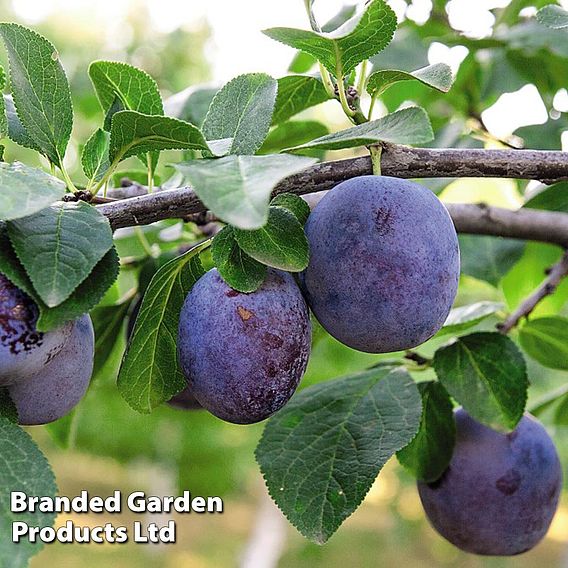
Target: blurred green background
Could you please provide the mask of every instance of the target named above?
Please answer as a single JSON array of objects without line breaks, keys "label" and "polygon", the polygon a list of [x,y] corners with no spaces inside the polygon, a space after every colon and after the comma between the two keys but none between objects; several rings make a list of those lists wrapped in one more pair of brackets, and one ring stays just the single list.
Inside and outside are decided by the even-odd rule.
[{"label": "blurred green background", "polygon": [[[252,454],[263,425],[245,427],[226,424],[203,412],[182,412],[164,406],[148,417],[133,413],[115,389],[116,370],[125,344],[125,329],[116,329],[119,339],[108,361],[98,372],[85,402],[80,405],[71,430],[70,448],[62,449],[56,437],[68,434],[65,421],[49,429],[30,429],[53,465],[61,494],[72,496],[86,488],[93,496],[140,490],[156,495],[169,495],[188,488],[194,495],[220,495],[226,504],[223,515],[177,515],[178,539],[176,546],[51,544],[31,562],[32,567],[208,567],[324,567],[426,566],[503,567],[565,566],[568,561],[568,501],[565,496],[548,536],[534,551],[513,559],[486,559],[462,554],[432,531],[425,519],[412,480],[393,459],[382,472],[362,506],[323,548],[306,541],[286,522],[269,500]],[[383,109],[394,110],[409,100],[427,107],[437,134],[436,146],[490,146],[523,145],[527,147],[562,149],[562,134],[568,127],[563,90],[568,84],[568,34],[556,34],[533,23],[534,8],[547,2],[517,0],[473,3],[479,10],[478,28],[464,35],[443,1],[392,1],[400,16],[408,14],[392,45],[373,62],[379,67],[413,70],[444,55],[458,74],[452,93],[444,96],[412,83],[403,83],[384,94]],[[100,58],[126,61],[147,70],[157,81],[165,97],[192,85],[223,81],[254,67],[254,56],[240,65],[211,66],[216,53],[212,35],[225,33],[219,21],[231,25],[234,43],[248,42],[252,55],[263,56],[260,33],[251,38],[235,17],[258,16],[259,29],[272,11],[297,15],[302,9],[300,0],[289,0],[276,8],[269,2],[206,2],[184,3],[117,0],[93,3],[58,0],[0,2],[0,18],[32,26],[56,44],[71,82],[76,119],[68,160],[69,170],[79,178],[80,145],[101,122],[101,112],[87,74],[88,62]],[[505,271],[491,284],[464,274],[457,305],[483,300],[499,300],[509,310],[542,279],[543,272],[561,253],[552,246],[518,245]],[[503,180],[429,180],[428,185],[448,202],[484,202],[517,209],[537,185]],[[315,335],[313,354],[302,386],[365,369],[382,357],[361,354],[342,346],[319,329]],[[534,86],[540,100],[524,108],[521,94],[510,107],[525,126],[489,125],[491,114],[484,114],[505,93],[517,92],[528,85]],[[147,240],[165,250],[199,237],[194,227],[171,222],[144,229]],[[566,374],[551,372],[530,360],[531,404],[566,381]],[[125,516],[87,515],[59,516],[58,525],[70,518],[80,525],[125,524],[138,520],[166,522],[168,517],[148,518]],[[568,432],[552,406],[542,418],[558,445],[565,468],[568,464]],[[138,273],[136,264],[123,270],[120,282],[105,299],[108,306],[134,295]],[[335,128],[346,125],[336,105],[330,103],[305,113]],[[138,258],[145,254],[135,233],[124,231],[119,246],[122,258]],[[567,284],[539,307],[539,314],[566,312]],[[8,144],[7,159],[38,163],[36,154]],[[429,356],[444,339],[433,339],[420,350]],[[468,262],[477,254],[476,240],[463,250]],[[169,175],[167,154],[162,160],[159,174],[164,180]],[[199,4],[199,17],[189,18],[187,5]],[[539,125],[526,124],[526,115],[536,108],[535,118]],[[277,76],[286,72],[279,58],[272,73]],[[463,2],[453,8],[455,20],[467,7]],[[488,320],[480,327],[489,329],[496,322]],[[139,167],[134,159],[123,168]],[[156,13],[167,15],[156,24]],[[175,19],[177,10],[183,11],[184,18]],[[282,47],[285,58],[294,55]]]}]

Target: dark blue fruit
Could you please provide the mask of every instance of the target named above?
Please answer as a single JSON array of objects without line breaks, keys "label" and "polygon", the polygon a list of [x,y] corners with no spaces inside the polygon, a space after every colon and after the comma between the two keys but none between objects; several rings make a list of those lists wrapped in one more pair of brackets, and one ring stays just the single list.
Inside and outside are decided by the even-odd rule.
[{"label": "dark blue fruit", "polygon": [[455,412],[457,431],[457,442],[450,465],[441,478],[432,484],[418,483],[419,494],[430,522],[443,537],[464,551],[481,555],[510,556],[530,550],[544,537],[555,513],[562,485],[562,471],[554,444],[542,425],[530,415],[525,415],[512,433],[502,434],[478,423],[462,410]]},{"label": "dark blue fruit", "polygon": [[44,333],[36,331],[36,324],[38,317],[38,309],[35,303],[23,292],[11,283],[4,275],[0,274],[0,387],[15,383],[43,369],[61,350],[70,337],[73,325],[69,323],[55,330]]},{"label": "dark blue fruit", "polygon": [[230,288],[222,279],[216,269],[212,269],[197,282],[187,297],[180,315],[178,351],[182,368],[187,378],[190,390],[202,406],[218,417],[233,423],[248,424],[263,420],[281,408],[292,396],[305,370],[310,352],[311,330],[308,309],[292,276],[284,272],[269,270],[265,282],[257,291],[249,294],[240,293]]},{"label": "dark blue fruit", "polygon": [[18,411],[19,423],[23,425],[35,425],[44,424],[57,420],[72,410],[80,401],[86,393],[91,378],[94,358],[94,338],[93,327],[89,315],[84,315],[78,320],[72,323],[72,331],[70,337],[62,349],[43,369],[21,381],[8,387],[8,392]]},{"label": "dark blue fruit", "polygon": [[452,221],[446,209],[431,191],[415,183],[390,177],[364,176],[343,182],[330,191],[313,210],[306,225],[311,254],[310,263],[302,278],[308,303],[322,326],[339,341],[357,350],[374,353],[392,352],[415,347],[433,336],[444,323],[456,295],[460,270],[458,241]]}]

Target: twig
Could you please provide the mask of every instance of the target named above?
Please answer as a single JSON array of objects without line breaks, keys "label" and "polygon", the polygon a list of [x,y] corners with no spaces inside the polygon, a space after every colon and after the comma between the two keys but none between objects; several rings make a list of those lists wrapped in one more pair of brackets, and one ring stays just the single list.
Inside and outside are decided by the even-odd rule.
[{"label": "twig", "polygon": [[564,278],[568,276],[568,251],[566,251],[561,260],[550,269],[547,273],[547,277],[539,287],[519,305],[519,306],[503,323],[496,325],[501,333],[505,334],[511,331],[524,318],[528,318],[529,316],[540,302],[555,291]]}]

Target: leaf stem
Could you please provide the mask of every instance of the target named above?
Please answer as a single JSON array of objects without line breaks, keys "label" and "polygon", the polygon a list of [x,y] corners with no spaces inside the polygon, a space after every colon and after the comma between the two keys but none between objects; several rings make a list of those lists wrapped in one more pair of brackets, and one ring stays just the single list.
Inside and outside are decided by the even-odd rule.
[{"label": "leaf stem", "polygon": [[357,91],[360,97],[364,90],[367,77],[367,72],[368,60],[364,60],[361,65],[359,72],[360,74],[358,80],[357,87]]},{"label": "leaf stem", "polygon": [[148,176],[147,175],[148,183],[148,193],[152,193],[153,192],[154,182],[153,178],[152,161],[152,156],[150,152],[147,155],[147,160],[148,164],[147,168]]},{"label": "leaf stem", "polygon": [[62,174],[64,180],[67,185],[68,189],[69,189],[74,193],[75,193],[79,190],[77,188],[71,179],[61,159],[60,164],[60,170]]},{"label": "leaf stem", "polygon": [[373,95],[371,99],[371,101],[368,113],[368,121],[371,121],[377,99],[377,95]]},{"label": "leaf stem", "polygon": [[154,259],[155,254],[152,247],[147,239],[145,234],[143,230],[142,230],[140,226],[135,226],[135,232],[137,237],[139,241],[147,255]]},{"label": "leaf stem", "polygon": [[336,98],[335,88],[330,74],[324,66],[319,62],[320,73],[324,87],[327,93],[330,98]]}]

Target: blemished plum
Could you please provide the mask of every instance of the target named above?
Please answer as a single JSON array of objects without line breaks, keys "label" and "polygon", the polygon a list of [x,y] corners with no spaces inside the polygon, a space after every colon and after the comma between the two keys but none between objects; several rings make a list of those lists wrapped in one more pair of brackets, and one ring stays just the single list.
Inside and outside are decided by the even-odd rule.
[{"label": "blemished plum", "polygon": [[92,375],[94,356],[94,334],[91,320],[88,314],[73,322],[71,336],[61,351],[44,368],[33,375],[8,387],[8,392],[18,411],[19,423],[23,425],[37,425],[44,424],[57,420],[72,410],[80,401],[86,393]]},{"label": "blemished plum", "polygon": [[310,264],[302,276],[302,284],[308,303],[318,320],[329,333],[345,345],[364,352],[383,353],[409,349],[426,341],[438,331],[446,319],[456,295],[460,269],[458,240],[453,223],[446,209],[433,193],[419,184],[396,178],[373,176],[363,176],[340,183],[316,205],[305,226],[310,248]]},{"label": "blemished plum", "polygon": [[36,330],[36,324],[38,317],[38,308],[31,298],[9,281],[4,275],[0,274],[0,386],[6,386],[20,381],[40,371],[60,352],[70,337],[73,325],[68,323],[55,330],[43,333]]},{"label": "blemished plum", "polygon": [[556,510],[562,485],[561,465],[553,442],[541,424],[528,414],[523,417],[514,431],[508,434],[499,433],[475,421],[461,408],[455,414],[457,433],[456,445],[450,465],[440,479],[433,483],[418,482],[419,495],[430,522],[441,535],[462,550],[480,555],[511,556],[530,550],[545,536]]},{"label": "blemished plum", "polygon": [[191,392],[203,407],[221,419],[238,424],[249,424],[264,420],[282,407],[294,393],[307,365],[310,351],[311,331],[308,308],[292,276],[284,272],[269,270],[265,281],[257,291],[247,294],[235,291],[224,282],[216,269],[212,269],[197,282],[187,297],[180,315],[178,350],[180,362]]}]

